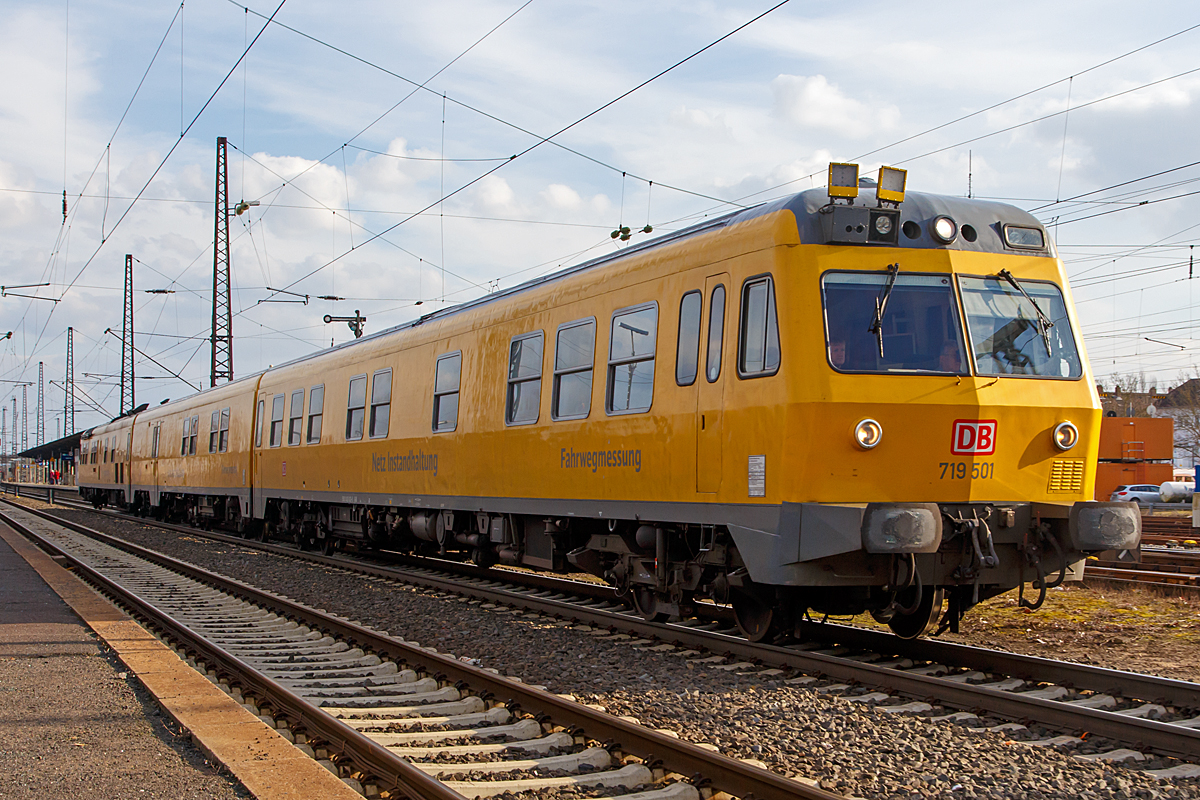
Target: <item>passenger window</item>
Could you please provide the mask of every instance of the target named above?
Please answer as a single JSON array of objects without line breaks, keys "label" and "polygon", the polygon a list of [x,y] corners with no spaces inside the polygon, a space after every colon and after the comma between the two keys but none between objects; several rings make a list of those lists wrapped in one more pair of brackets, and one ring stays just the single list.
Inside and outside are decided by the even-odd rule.
[{"label": "passenger window", "polygon": [[462,357],[460,352],[439,356],[436,364],[433,412],[433,431],[453,431],[457,426]]},{"label": "passenger window", "polygon": [[715,382],[720,376],[722,357],[723,330],[725,311],[725,288],[722,284],[714,288],[711,296],[707,346],[706,378],[709,383]]},{"label": "passenger window", "polygon": [[676,377],[678,386],[688,386],[693,384],[697,375],[700,339],[702,295],[698,290],[684,294],[681,303],[677,344]]},{"label": "passenger window", "polygon": [[755,377],[772,375],[779,370],[780,352],[773,283],[769,275],[749,280],[743,285],[741,308],[741,323],[739,339],[739,374],[743,377]]},{"label": "passenger window", "polygon": [[307,431],[307,443],[319,443],[321,435],[323,408],[324,385],[312,387],[309,396],[309,413]]},{"label": "passenger window", "polygon": [[270,447],[278,447],[282,444],[283,436],[283,427],[285,394],[278,394],[273,397],[270,428],[270,436],[269,443]]},{"label": "passenger window", "polygon": [[541,376],[542,372],[544,336],[541,331],[514,337],[510,345],[510,351],[506,403],[506,424],[514,425],[535,423],[539,417]]},{"label": "passenger window", "polygon": [[292,391],[290,402],[288,433],[288,446],[296,446],[301,444],[304,410],[303,405],[304,389]]},{"label": "passenger window", "polygon": [[161,424],[153,426],[152,431],[152,451],[151,456],[156,459],[159,455],[159,445]]},{"label": "passenger window", "polygon": [[220,410],[214,410],[211,415],[210,424],[210,436],[208,448],[208,453],[213,453],[217,452],[217,444],[219,436],[220,416]]},{"label": "passenger window", "polygon": [[653,389],[657,310],[656,304],[615,312],[611,323],[607,394],[607,413],[631,413],[648,411],[651,406]]},{"label": "passenger window", "polygon": [[[188,452],[188,445],[190,434],[191,417],[183,419],[181,447],[180,456],[187,456]],[[107,457],[105,456],[105,461],[107,461]]]},{"label": "passenger window", "polygon": [[218,450],[220,452],[227,452],[228,448],[228,434],[230,414],[230,409],[227,407],[221,411]]},{"label": "passenger window", "polygon": [[364,430],[367,377],[363,375],[351,379],[349,386],[345,436],[347,440],[362,440]]},{"label": "passenger window", "polygon": [[264,400],[259,400],[257,408],[257,420],[255,436],[255,447],[262,447],[264,420]]},{"label": "passenger window", "polygon": [[555,368],[552,398],[552,420],[586,418],[590,412],[596,331],[596,319],[590,318],[563,324],[558,330],[556,337]]},{"label": "passenger window", "polygon": [[195,415],[191,418],[190,433],[188,443],[188,455],[195,455],[197,443],[199,426],[199,415]]},{"label": "passenger window", "polygon": [[370,416],[370,437],[375,438],[387,437],[389,427],[392,369],[379,370],[373,375]]}]

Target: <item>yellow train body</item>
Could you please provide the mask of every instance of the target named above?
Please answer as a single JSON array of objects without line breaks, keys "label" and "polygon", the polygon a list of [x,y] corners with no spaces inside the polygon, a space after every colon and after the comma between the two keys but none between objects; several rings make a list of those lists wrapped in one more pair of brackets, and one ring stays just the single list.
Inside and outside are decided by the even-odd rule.
[{"label": "yellow train body", "polygon": [[[1137,524],[1124,509],[1086,504],[1093,492],[1100,410],[1062,268],[1050,243],[1028,247],[1036,221],[1011,207],[945,198],[911,199],[889,218],[909,237],[868,244],[840,241],[841,207],[805,193],[539,280],[96,429],[83,442],[133,431],[124,499],[160,510],[172,502],[196,515],[253,526],[257,520],[306,542],[388,541],[543,567],[591,569],[631,592],[646,614],[683,611],[694,597],[750,597],[774,609],[789,591],[792,605],[821,609],[874,608],[901,589],[943,587],[964,606],[1029,579],[1026,570],[1076,575],[1085,550],[1136,543]],[[955,212],[964,238],[931,244],[924,227]],[[876,302],[871,335],[841,310],[868,308],[867,294]],[[99,498],[119,482],[101,468],[87,475]],[[227,443],[207,445],[227,410]]]}]

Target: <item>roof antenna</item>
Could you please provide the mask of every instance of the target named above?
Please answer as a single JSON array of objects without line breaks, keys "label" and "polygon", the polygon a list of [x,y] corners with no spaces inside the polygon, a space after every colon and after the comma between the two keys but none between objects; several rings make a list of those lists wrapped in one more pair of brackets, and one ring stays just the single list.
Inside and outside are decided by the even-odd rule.
[{"label": "roof antenna", "polygon": [[972,199],[972,183],[973,171],[972,152],[970,149],[968,152],[968,199]]}]

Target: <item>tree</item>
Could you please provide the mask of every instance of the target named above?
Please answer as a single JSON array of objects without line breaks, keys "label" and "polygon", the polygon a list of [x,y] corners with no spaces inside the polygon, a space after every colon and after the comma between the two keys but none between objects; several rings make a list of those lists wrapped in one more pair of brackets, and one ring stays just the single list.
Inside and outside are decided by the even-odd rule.
[{"label": "tree", "polygon": [[1162,413],[1174,419],[1174,444],[1177,457],[1185,457],[1187,465],[1200,462],[1200,369],[1194,367],[1189,371],[1180,374],[1180,382],[1159,404]]}]

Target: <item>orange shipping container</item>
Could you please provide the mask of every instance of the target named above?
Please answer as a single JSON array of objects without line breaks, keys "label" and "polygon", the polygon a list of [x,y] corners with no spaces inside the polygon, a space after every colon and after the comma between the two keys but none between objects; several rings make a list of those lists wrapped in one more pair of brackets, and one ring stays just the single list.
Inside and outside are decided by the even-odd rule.
[{"label": "orange shipping container", "polygon": [[[1098,456],[1099,460],[1173,460],[1173,420],[1169,417],[1154,418],[1142,417],[1104,417],[1102,421]],[[1169,476],[1162,480],[1171,480]],[[1131,482],[1144,482],[1140,480]]]},{"label": "orange shipping container", "polygon": [[1173,469],[1170,463],[1150,463],[1142,462],[1126,463],[1100,462],[1097,467],[1095,500],[1107,501],[1118,485],[1151,484],[1157,486],[1172,479]]}]

